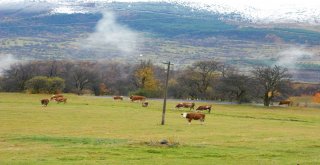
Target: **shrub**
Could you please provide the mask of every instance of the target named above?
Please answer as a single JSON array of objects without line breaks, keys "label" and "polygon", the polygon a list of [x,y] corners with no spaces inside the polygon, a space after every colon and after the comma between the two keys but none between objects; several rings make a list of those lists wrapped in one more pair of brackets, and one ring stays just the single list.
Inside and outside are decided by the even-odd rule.
[{"label": "shrub", "polygon": [[48,88],[49,84],[47,79],[49,78],[42,76],[37,76],[32,78],[27,81],[25,86],[28,92],[35,94],[36,93],[47,93]]},{"label": "shrub", "polygon": [[50,93],[52,94],[61,92],[65,86],[64,81],[62,78],[56,77],[49,78],[44,76],[37,76],[32,78],[27,81],[25,87],[27,91],[34,94],[39,93]]},{"label": "shrub", "polygon": [[151,90],[143,89],[139,89],[135,91],[129,93],[129,97],[131,95],[138,95],[147,97],[152,98],[157,98],[162,97],[163,93],[162,91],[158,90]]},{"label": "shrub", "polygon": [[61,93],[61,92],[64,88],[65,87],[65,83],[64,79],[57,77],[51,77],[53,78],[48,78],[48,93],[53,94],[57,93]]}]

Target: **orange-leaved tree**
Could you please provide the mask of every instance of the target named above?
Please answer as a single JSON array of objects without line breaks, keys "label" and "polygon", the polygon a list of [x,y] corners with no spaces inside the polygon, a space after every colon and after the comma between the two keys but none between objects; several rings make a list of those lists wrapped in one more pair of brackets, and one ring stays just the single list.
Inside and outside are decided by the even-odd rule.
[{"label": "orange-leaved tree", "polygon": [[313,102],[318,103],[320,103],[320,92],[317,92],[313,97]]}]

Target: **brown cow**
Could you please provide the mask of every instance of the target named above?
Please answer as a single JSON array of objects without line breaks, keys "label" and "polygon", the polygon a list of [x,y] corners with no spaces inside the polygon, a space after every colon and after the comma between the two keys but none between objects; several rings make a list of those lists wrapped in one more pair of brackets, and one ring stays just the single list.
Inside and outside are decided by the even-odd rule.
[{"label": "brown cow", "polygon": [[139,101],[143,101],[147,98],[143,96],[133,95],[131,95],[130,98],[132,102],[137,101],[137,100]]},{"label": "brown cow", "polygon": [[211,107],[213,106],[209,105],[203,105],[199,106],[196,110],[200,111],[204,110],[208,110],[208,113],[212,112],[211,111]]},{"label": "brown cow", "polygon": [[55,95],[51,95],[53,96],[49,99],[51,100],[55,100],[56,98],[63,97],[63,95],[62,94],[59,94]]},{"label": "brown cow", "polygon": [[192,112],[188,113],[182,113],[181,115],[188,120],[189,124],[191,124],[191,121],[194,120],[200,120],[201,124],[203,124],[205,119],[205,114],[199,113]]},{"label": "brown cow", "polygon": [[63,102],[64,102],[64,105],[67,101],[67,98],[59,97],[54,100],[58,103]]},{"label": "brown cow", "polygon": [[279,102],[279,105],[283,105],[292,106],[293,105],[293,101],[289,100],[283,100]]},{"label": "brown cow", "polygon": [[148,107],[148,102],[143,102],[142,105],[142,107]]},{"label": "brown cow", "polygon": [[190,108],[190,110],[193,109],[194,110],[195,103],[193,103],[187,102],[189,103],[184,102],[182,103],[178,103],[176,106],[176,108]]},{"label": "brown cow", "polygon": [[40,100],[42,105],[45,106],[47,106],[49,102],[49,99],[42,99]]},{"label": "brown cow", "polygon": [[123,96],[113,96],[113,99],[116,100],[123,100]]}]

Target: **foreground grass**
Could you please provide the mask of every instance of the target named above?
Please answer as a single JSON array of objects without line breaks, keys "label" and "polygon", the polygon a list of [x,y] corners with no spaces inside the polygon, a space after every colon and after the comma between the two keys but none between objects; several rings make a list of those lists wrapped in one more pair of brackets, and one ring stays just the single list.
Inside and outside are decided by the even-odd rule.
[{"label": "foreground grass", "polygon": [[[39,95],[0,93],[0,164],[214,164],[320,164],[320,109],[292,107],[275,107],[269,108],[246,105],[213,105],[214,109],[212,114],[207,114],[205,125],[200,125],[199,121],[193,121],[192,125],[187,124],[186,120],[180,117],[180,113],[187,110],[172,110],[176,102],[169,102],[165,126],[160,125],[161,120],[162,102],[154,100],[149,101],[150,107],[144,108],[138,103],[132,103],[127,100],[122,101],[114,101],[109,98],[102,98],[68,95],[68,104],[49,103],[48,107],[41,107],[39,99],[50,97],[46,95]],[[161,145],[156,142],[165,139],[174,144],[169,146]]]}]

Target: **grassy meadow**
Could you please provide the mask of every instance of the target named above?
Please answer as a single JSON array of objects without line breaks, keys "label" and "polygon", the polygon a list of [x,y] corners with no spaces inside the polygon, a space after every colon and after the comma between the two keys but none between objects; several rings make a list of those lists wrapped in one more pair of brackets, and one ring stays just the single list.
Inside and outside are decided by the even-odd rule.
[{"label": "grassy meadow", "polygon": [[[278,164],[282,165],[289,164],[320,164],[320,109],[305,107],[264,107],[248,105],[223,105],[213,104],[213,111],[206,115],[205,125],[201,125],[199,121],[194,121],[188,126],[186,119],[182,118],[180,114],[188,109],[174,110],[175,101],[169,101],[167,106],[166,125],[160,125],[162,112],[162,101],[156,100],[149,100],[149,108],[141,107],[141,103],[131,103],[127,98],[123,101],[114,101],[110,98],[86,96],[66,95],[68,103],[64,104],[52,102],[46,107],[40,106],[40,99],[49,97],[49,95],[39,95],[8,93],[0,93],[0,164],[99,164],[176,164],[197,164],[201,165],[214,164]],[[162,145],[158,142],[166,138],[170,145]],[[201,104],[196,101],[196,106]]]}]

